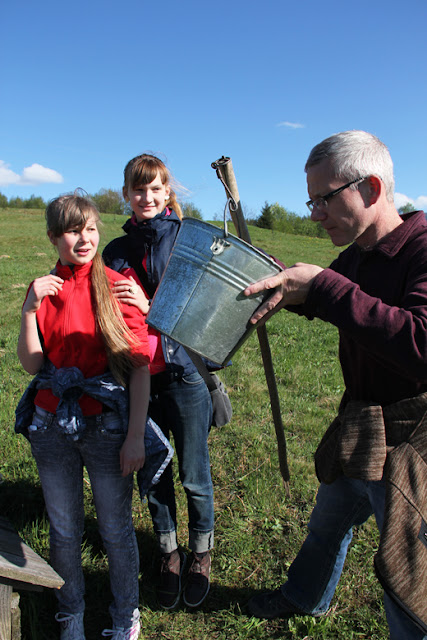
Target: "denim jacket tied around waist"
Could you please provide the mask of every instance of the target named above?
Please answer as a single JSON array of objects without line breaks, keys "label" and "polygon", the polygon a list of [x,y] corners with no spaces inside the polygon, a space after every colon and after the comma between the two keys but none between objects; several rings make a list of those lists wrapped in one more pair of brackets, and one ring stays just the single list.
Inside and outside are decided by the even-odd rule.
[{"label": "denim jacket tied around waist", "polygon": [[[63,368],[57,369],[49,360],[45,360],[43,367],[30,383],[20,400],[15,411],[15,433],[21,433],[28,438],[28,427],[31,425],[35,408],[34,401],[39,389],[51,389],[53,394],[60,399],[56,411],[57,423],[62,432],[76,440],[82,438],[86,427],[86,422],[78,401],[82,395],[86,394],[101,402],[112,411],[118,415],[123,429],[123,434],[128,431],[129,399],[127,390],[117,382],[110,372],[90,378],[85,378],[82,373],[77,367]],[[141,471],[143,478],[142,485],[146,491],[157,482],[173,455],[173,449],[161,430],[151,418],[147,416],[144,440],[146,457],[144,466]]]}]

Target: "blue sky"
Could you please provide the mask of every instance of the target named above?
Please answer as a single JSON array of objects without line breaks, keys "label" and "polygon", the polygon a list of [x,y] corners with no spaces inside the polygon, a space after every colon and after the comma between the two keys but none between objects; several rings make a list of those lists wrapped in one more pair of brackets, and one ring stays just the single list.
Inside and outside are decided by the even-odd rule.
[{"label": "blue sky", "polygon": [[288,0],[145,1],[75,0],[71,3],[21,1],[4,3],[2,10],[0,92],[0,192],[8,197],[38,195],[48,199],[81,186],[91,194],[103,188],[121,188],[123,167],[130,158],[147,150],[157,153],[166,160],[176,179],[189,190],[188,197],[202,212],[206,220],[222,214],[225,201],[223,189],[210,163],[224,155],[231,156],[243,206],[249,216],[257,216],[265,201],[276,202],[301,215],[308,214],[304,164],[311,147],[336,131],[361,128],[376,134],[389,146],[394,162],[398,205],[408,201],[427,211],[427,95],[426,0],[360,0],[356,4],[334,0]]}]

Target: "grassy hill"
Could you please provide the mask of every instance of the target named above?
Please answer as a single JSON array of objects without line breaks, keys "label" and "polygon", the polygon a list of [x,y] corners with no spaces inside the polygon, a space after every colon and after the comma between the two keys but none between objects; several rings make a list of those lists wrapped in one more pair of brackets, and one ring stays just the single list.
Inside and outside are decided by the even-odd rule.
[{"label": "grassy hill", "polygon": [[[335,329],[317,320],[311,322],[283,311],[270,320],[267,327],[279,391],[288,447],[291,496],[286,496],[278,467],[275,436],[257,337],[253,334],[233,359],[233,365],[220,373],[230,393],[234,414],[232,423],[220,429],[213,429],[210,436],[211,463],[215,491],[216,527],[210,595],[199,611],[191,612],[182,607],[171,613],[158,610],[153,587],[157,564],[156,547],[147,506],[134,498],[134,519],[141,555],[141,587],[142,637],[149,640],[319,639],[359,639],[382,640],[388,638],[381,598],[381,590],[375,579],[372,563],[373,552],[379,541],[373,521],[356,531],[342,579],[328,615],[318,619],[305,616],[285,621],[265,621],[249,618],[245,613],[245,603],[256,592],[284,583],[287,569],[306,534],[306,524],[315,499],[317,485],[312,457],[320,437],[335,413],[343,390],[343,383],[337,359],[337,334]],[[31,377],[24,373],[15,354],[21,307],[30,280],[50,271],[56,260],[55,250],[46,239],[43,211],[0,210],[0,358],[1,378],[0,441],[2,447],[0,497],[1,513],[9,518],[27,542],[48,560],[48,525],[36,469],[28,444],[24,438],[13,434],[14,408]],[[95,514],[88,480],[85,487],[87,517],[83,559],[87,583],[87,605],[86,624],[88,640],[99,637],[102,629],[111,626],[107,611],[110,600],[107,564],[97,531]],[[301,260],[327,266],[339,251],[328,240],[288,235],[250,227],[252,242],[289,265]],[[32,594],[26,592],[21,595],[23,639],[33,640],[57,638],[54,595],[50,593]],[[102,246],[119,234],[125,219],[119,216],[103,215]],[[179,540],[185,549],[187,543],[185,499],[179,487]]]}]

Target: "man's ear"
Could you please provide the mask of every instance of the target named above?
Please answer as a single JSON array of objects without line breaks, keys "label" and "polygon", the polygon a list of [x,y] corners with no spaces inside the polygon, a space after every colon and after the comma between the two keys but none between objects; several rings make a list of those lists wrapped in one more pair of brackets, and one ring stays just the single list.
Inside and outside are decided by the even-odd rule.
[{"label": "man's ear", "polygon": [[368,199],[369,205],[375,204],[378,200],[381,194],[381,190],[385,188],[381,180],[377,176],[373,175],[367,178],[368,192]]}]

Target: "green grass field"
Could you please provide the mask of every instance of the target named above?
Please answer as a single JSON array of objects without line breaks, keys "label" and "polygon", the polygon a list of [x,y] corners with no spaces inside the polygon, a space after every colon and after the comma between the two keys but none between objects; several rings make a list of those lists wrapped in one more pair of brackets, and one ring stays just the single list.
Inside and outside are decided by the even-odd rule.
[{"label": "green grass field", "polygon": [[[230,393],[234,414],[231,424],[211,431],[210,446],[216,512],[211,593],[200,609],[194,612],[181,607],[170,613],[157,608],[154,587],[157,564],[156,545],[147,506],[134,496],[134,520],[141,556],[140,605],[142,621],[141,637],[146,640],[331,639],[358,639],[383,640],[388,637],[382,602],[382,593],[373,571],[373,553],[379,541],[373,520],[356,531],[341,581],[329,613],[318,620],[308,616],[287,620],[263,621],[246,616],[245,603],[255,593],[278,586],[285,580],[286,572],[306,534],[306,524],[315,499],[317,484],[314,472],[313,454],[322,434],[335,413],[344,387],[337,358],[337,330],[317,320],[311,322],[283,311],[271,319],[267,326],[281,402],[282,415],[286,433],[291,477],[289,498],[285,492],[278,466],[275,436],[257,337],[254,333],[233,359],[233,365],[220,374]],[[37,473],[26,439],[13,433],[14,407],[31,378],[23,371],[15,354],[21,307],[29,281],[50,271],[57,259],[53,248],[46,238],[43,211],[0,210],[0,338],[1,396],[0,422],[1,454],[0,513],[9,518],[25,541],[48,560],[48,525]],[[90,486],[86,478],[86,530],[83,555],[87,592],[86,632],[88,640],[98,639],[103,628],[110,627],[108,566],[98,534]],[[339,251],[328,240],[293,236],[250,227],[252,242],[290,265],[299,260],[327,266]],[[54,622],[55,600],[52,591],[40,593],[21,592],[22,632],[23,640],[51,640],[59,636]],[[124,218],[105,214],[101,246],[120,233]],[[186,510],[183,493],[177,481],[180,544],[187,549]]]}]

